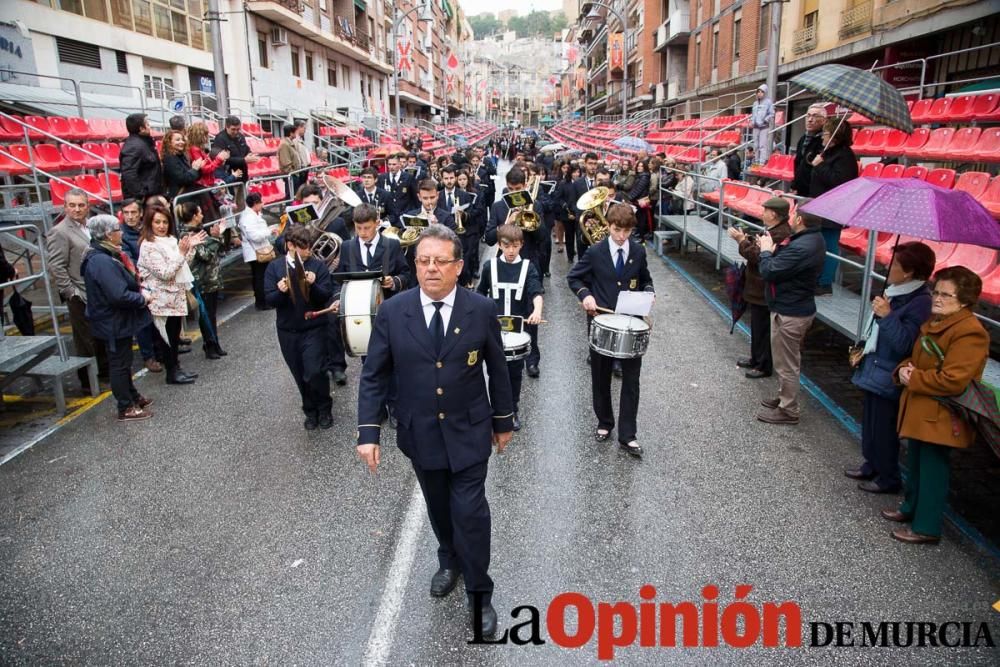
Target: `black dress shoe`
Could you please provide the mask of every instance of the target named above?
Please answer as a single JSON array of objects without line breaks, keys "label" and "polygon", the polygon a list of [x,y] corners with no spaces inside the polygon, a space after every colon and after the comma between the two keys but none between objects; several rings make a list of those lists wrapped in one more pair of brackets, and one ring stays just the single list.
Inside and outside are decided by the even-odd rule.
[{"label": "black dress shoe", "polygon": [[[480,636],[485,637],[492,637],[496,635],[498,628],[497,613],[491,604],[487,604],[481,608],[480,619]],[[474,611],[470,611],[470,620],[474,634],[478,628],[475,627],[476,617]]]},{"label": "black dress shoe", "polygon": [[181,354],[187,354],[191,352],[191,348],[189,347],[179,347],[178,352],[179,356]]},{"label": "black dress shoe", "polygon": [[752,369],[745,372],[745,377],[749,379],[758,379],[771,377],[772,373],[763,371],[759,369]]},{"label": "black dress shoe", "polygon": [[602,433],[600,428],[595,431],[595,439],[599,442],[603,442],[607,441],[610,436],[610,430]]},{"label": "black dress shoe", "polygon": [[755,368],[757,364],[750,358],[744,358],[737,360],[736,365],[740,368],[747,368],[745,369]]},{"label": "black dress shoe", "polygon": [[899,487],[882,487],[873,481],[862,481],[857,485],[859,489],[870,493],[879,494],[894,494],[899,493],[900,489]]},{"label": "black dress shoe", "polygon": [[314,415],[310,415],[306,417],[303,424],[306,431],[311,431],[316,430],[319,424],[317,419]]},{"label": "black dress shoe", "polygon": [[223,356],[228,356],[228,352],[221,348],[221,346],[216,342],[214,345],[215,352],[220,356],[225,357]]},{"label": "black dress shoe", "polygon": [[335,383],[339,386],[344,386],[347,384],[347,380],[346,373],[342,370],[334,370],[333,373],[333,379]]},{"label": "black dress shoe", "polygon": [[178,368],[178,372],[183,374],[191,378],[198,378],[199,374],[195,372],[189,372],[184,370],[180,368]]},{"label": "black dress shoe", "polygon": [[192,342],[192,339],[184,337],[178,338],[180,346],[181,345],[190,346]]},{"label": "black dress shoe", "polygon": [[175,371],[173,372],[168,372],[165,379],[166,384],[176,385],[191,384],[195,383],[195,379],[186,374],[181,371]]},{"label": "black dress shoe", "polygon": [[333,424],[333,419],[331,414],[324,414],[319,418],[318,422],[319,428],[326,430],[332,428]]},{"label": "black dress shoe", "polygon": [[862,468],[852,468],[848,469],[845,469],[844,474],[846,477],[857,480],[871,480],[875,478],[875,473],[869,473],[867,474],[863,472]]},{"label": "black dress shoe", "polygon": [[431,581],[430,592],[431,596],[436,597],[443,597],[449,594],[456,586],[458,579],[458,570],[452,569],[440,568],[433,576]]},{"label": "black dress shoe", "polygon": [[643,451],[637,442],[633,440],[627,443],[623,442],[620,443],[620,448],[635,458],[641,459],[642,457]]},{"label": "black dress shoe", "polygon": [[221,359],[221,355],[218,354],[212,345],[205,345],[204,348],[205,356],[207,360],[217,360]]},{"label": "black dress shoe", "polygon": [[522,426],[517,413],[515,413],[513,417],[513,431],[520,431]]},{"label": "black dress shoe", "polygon": [[538,378],[540,374],[539,369],[537,365],[529,365],[526,369],[527,375],[532,378]]}]

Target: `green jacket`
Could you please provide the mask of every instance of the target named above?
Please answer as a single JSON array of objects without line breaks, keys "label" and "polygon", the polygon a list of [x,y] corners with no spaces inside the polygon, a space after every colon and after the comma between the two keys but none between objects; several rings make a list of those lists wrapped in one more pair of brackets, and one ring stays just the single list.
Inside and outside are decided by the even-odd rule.
[{"label": "green jacket", "polygon": [[198,288],[203,293],[210,293],[219,291],[223,286],[221,271],[220,257],[225,248],[223,241],[214,237],[209,236],[204,242],[195,248],[195,254],[190,263],[190,268]]}]

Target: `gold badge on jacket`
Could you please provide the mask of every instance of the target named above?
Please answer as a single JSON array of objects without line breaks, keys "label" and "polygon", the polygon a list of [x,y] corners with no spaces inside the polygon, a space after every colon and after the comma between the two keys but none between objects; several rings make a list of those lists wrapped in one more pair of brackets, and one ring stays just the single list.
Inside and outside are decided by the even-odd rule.
[{"label": "gold badge on jacket", "polygon": [[477,350],[473,350],[468,353],[467,366],[473,366],[477,363],[478,359],[478,348]]},{"label": "gold badge on jacket", "polygon": [[632,280],[631,278],[629,285],[629,289],[636,289],[637,287],[637,282],[638,284],[637,278],[633,278]]}]

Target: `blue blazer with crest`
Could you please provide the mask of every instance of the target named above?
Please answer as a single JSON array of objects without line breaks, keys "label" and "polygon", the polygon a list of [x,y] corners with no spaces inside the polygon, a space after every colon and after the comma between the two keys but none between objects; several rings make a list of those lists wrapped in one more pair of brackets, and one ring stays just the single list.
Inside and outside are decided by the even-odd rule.
[{"label": "blue blazer with crest", "polygon": [[[449,469],[455,473],[488,460],[492,450],[492,433],[512,432],[513,400],[495,304],[489,299],[459,286],[441,354],[435,354],[421,304],[419,288],[407,291],[384,303],[378,311],[360,382],[358,402],[358,444],[379,443],[381,417],[393,375],[399,388],[394,411],[398,423],[396,437],[399,448],[418,467],[426,470]],[[484,363],[488,374],[488,383],[483,373]]]},{"label": "blue blazer with crest", "polygon": [[590,246],[573,266],[567,278],[570,288],[581,302],[590,294],[595,298],[598,306],[612,310],[616,307],[619,291],[654,291],[653,283],[648,267],[645,247],[630,239],[628,257],[622,277],[618,278],[609,247],[609,240],[605,239],[596,245]]}]

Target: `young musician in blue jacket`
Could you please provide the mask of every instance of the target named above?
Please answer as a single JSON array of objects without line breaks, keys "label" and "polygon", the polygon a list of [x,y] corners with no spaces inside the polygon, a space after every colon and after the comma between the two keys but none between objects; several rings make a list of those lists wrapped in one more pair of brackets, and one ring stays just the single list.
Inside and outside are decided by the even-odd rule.
[{"label": "young musician in blue jacket", "polygon": [[[478,238],[473,238],[470,231],[466,226],[469,214],[474,197],[457,186],[457,170],[454,165],[448,165],[441,170],[441,178],[443,187],[439,193],[437,207],[451,213],[456,222],[454,229],[458,232],[457,217],[461,215],[463,224],[461,238],[463,242],[463,256],[471,259],[471,243],[474,239],[478,244]],[[471,261],[463,263],[463,271],[459,278],[459,284],[466,287],[471,287],[473,283],[474,265]],[[456,207],[468,207],[460,213],[455,212]]]},{"label": "young musician in blue jacket", "polygon": [[305,430],[328,429],[333,425],[329,380],[326,371],[327,359],[326,318],[306,319],[306,312],[323,310],[333,295],[333,283],[325,264],[310,255],[314,239],[313,231],[303,226],[295,226],[285,234],[287,254],[269,263],[265,273],[265,302],[276,309],[276,326],[280,350],[301,394]]},{"label": "young musician in blue jacket", "polygon": [[[490,298],[496,303],[498,312],[504,316],[516,316],[524,318],[524,323],[536,326],[542,321],[543,300],[541,280],[535,267],[529,262],[520,257],[520,250],[523,245],[523,229],[512,224],[500,225],[498,232],[501,255],[487,260],[483,265],[477,292]],[[513,428],[520,431],[519,402],[525,359],[506,362],[513,396],[514,413]]]},{"label": "young musician in blue jacket", "polygon": [[[606,218],[609,224],[609,234],[606,239],[589,247],[573,266],[568,276],[569,285],[590,317],[596,316],[599,308],[614,311],[621,291],[655,291],[648,267],[645,246],[629,238],[637,222],[630,205],[614,204],[609,208]],[[618,427],[618,438],[621,448],[636,458],[642,458],[642,449],[637,440],[637,416],[640,388],[641,357],[620,360],[623,372]],[[591,365],[593,405],[598,421],[595,437],[600,442],[606,441],[615,425],[611,396],[612,358],[591,350]]]}]

